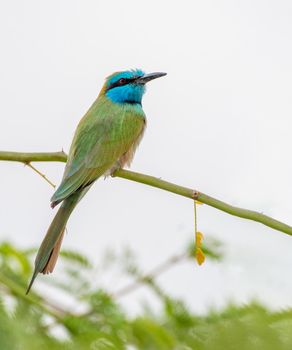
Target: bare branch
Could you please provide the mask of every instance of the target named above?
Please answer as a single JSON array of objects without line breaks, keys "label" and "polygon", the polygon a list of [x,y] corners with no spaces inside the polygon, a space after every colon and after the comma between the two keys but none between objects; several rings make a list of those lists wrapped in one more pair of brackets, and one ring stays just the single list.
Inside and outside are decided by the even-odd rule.
[{"label": "bare branch", "polygon": [[[113,177],[118,177],[141,183],[180,195],[200,202],[232,215],[254,221],[261,223],[266,226],[287,234],[292,236],[292,227],[286,224],[261,213],[254,211],[233,206],[198,191],[168,182],[155,177],[122,169],[119,169],[113,175]],[[24,163],[45,161],[46,162],[51,161],[66,162],[66,155],[63,151],[50,153],[34,153],[10,152],[0,151],[0,160],[12,161],[16,161]]]},{"label": "bare branch", "polygon": [[32,162],[66,162],[67,160],[67,155],[63,151],[57,152],[18,152],[0,151],[0,160],[12,161],[25,163],[26,164]]}]

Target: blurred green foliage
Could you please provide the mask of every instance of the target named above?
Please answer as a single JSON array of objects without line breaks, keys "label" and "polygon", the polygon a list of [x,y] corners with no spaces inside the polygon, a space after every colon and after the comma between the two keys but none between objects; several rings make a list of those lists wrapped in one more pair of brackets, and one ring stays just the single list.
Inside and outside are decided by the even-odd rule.
[{"label": "blurred green foliage", "polygon": [[[257,304],[242,306],[231,305],[221,312],[211,311],[203,316],[195,315],[182,300],[177,300],[166,294],[158,284],[155,277],[175,264],[186,259],[192,259],[192,248],[188,247],[186,251],[169,259],[146,275],[141,272],[130,253],[122,258],[115,259],[134,280],[120,294],[130,293],[141,285],[145,285],[155,293],[161,302],[160,312],[149,307],[136,317],[130,317],[117,302],[119,295],[110,295],[106,291],[95,288],[91,281],[94,268],[86,258],[76,253],[66,252],[62,253],[63,280],[53,284],[54,278],[46,278],[46,283],[50,283],[46,295],[67,295],[74,299],[74,304],[82,306],[82,311],[74,313],[64,309],[61,301],[56,305],[44,295],[33,290],[31,294],[25,296],[25,289],[32,270],[31,261],[33,250],[21,251],[5,241],[0,246],[0,350],[70,349],[111,350],[117,349],[168,350],[210,350],[247,350],[292,349],[292,336],[290,332],[292,325],[292,311],[272,312]],[[205,252],[209,259],[221,259],[216,242],[207,246]],[[115,261],[113,253],[108,260]],[[55,293],[49,293],[53,287]]]}]

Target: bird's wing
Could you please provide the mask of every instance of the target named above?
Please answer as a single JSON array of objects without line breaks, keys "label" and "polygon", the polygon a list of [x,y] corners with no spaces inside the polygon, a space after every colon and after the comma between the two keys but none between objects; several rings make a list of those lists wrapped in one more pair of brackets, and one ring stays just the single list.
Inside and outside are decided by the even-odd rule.
[{"label": "bird's wing", "polygon": [[126,153],[139,137],[143,130],[144,126],[144,116],[133,113],[127,109],[113,110],[106,115],[103,113],[85,115],[79,124],[74,137],[70,150],[68,160],[61,183],[51,200],[53,206],[59,203],[79,189],[85,187],[94,181],[112,167],[117,160],[125,153]]}]

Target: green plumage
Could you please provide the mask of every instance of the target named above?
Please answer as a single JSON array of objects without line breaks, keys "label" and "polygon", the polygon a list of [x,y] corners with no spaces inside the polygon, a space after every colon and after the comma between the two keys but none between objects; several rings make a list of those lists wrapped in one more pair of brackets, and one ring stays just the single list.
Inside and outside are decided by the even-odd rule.
[{"label": "green plumage", "polygon": [[94,181],[102,175],[108,170],[116,166],[119,167],[117,161],[130,150],[133,145],[138,141],[143,131],[145,123],[145,116],[141,107],[129,104],[116,104],[112,102],[105,96],[100,96],[81,120],[77,128],[69,153],[69,155],[62,182],[61,184],[51,199],[53,205],[58,203],[69,196],[77,190],[85,187]]},{"label": "green plumage", "polygon": [[56,214],[39,249],[35,262],[35,269],[30,283],[27,290],[28,293],[38,273],[49,273],[53,271],[58,256],[67,222],[76,205],[86,193],[93,182],[101,176],[110,174],[117,169],[130,164],[137,146],[141,140],[145,126],[145,115],[141,106],[142,96],[145,90],[144,86],[146,82],[166,74],[162,73],[153,73],[147,76],[139,70],[115,73],[108,78],[98,97],[89,110],[81,120],[76,130],[69,153],[62,181],[51,199],[51,206],[54,207],[62,202],[60,207]]}]

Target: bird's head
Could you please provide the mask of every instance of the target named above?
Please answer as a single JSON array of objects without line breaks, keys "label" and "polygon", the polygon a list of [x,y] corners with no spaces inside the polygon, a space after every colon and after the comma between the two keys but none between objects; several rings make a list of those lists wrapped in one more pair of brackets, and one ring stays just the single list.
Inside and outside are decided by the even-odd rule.
[{"label": "bird's head", "polygon": [[107,78],[104,86],[101,92],[106,95],[112,102],[116,103],[120,103],[141,104],[143,94],[145,93],[145,84],[152,80],[166,75],[166,73],[154,73],[146,74],[141,70],[137,69],[135,70],[131,70],[119,72],[114,73]]}]

